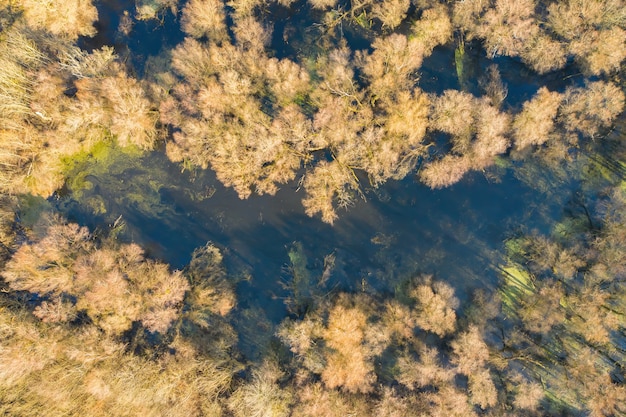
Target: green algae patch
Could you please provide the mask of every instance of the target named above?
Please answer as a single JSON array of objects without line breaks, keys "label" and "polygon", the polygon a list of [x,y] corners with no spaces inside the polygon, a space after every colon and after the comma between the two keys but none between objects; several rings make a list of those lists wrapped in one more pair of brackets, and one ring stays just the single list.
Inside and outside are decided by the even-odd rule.
[{"label": "green algae patch", "polygon": [[129,239],[133,236],[141,235],[144,224],[142,219],[151,219],[159,222],[160,228],[153,233],[160,233],[160,230],[177,229],[181,211],[180,201],[186,203],[190,198],[183,188],[174,185],[172,165],[160,157],[160,152],[147,152],[135,147],[122,147],[111,141],[106,140],[97,143],[89,149],[75,154],[63,161],[66,180],[64,188],[58,193],[60,210],[90,223],[95,217],[98,224],[109,226],[122,222],[125,226],[121,236]]},{"label": "green algae patch", "polygon": [[18,197],[18,205],[19,209],[18,213],[20,222],[22,226],[28,229],[32,228],[40,218],[43,213],[52,212],[52,205],[45,199],[39,196],[28,194],[23,194]]},{"label": "green algae patch", "polygon": [[609,186],[615,186],[626,191],[626,162],[624,159],[623,151],[616,151],[609,149],[594,151],[585,157],[585,162],[580,171],[580,176],[584,181],[583,186],[592,192]]},{"label": "green algae patch", "polygon": [[556,223],[552,230],[552,234],[555,239],[560,242],[567,241],[574,238],[582,233],[589,231],[590,227],[589,220],[583,216],[579,216],[577,217],[569,217],[560,222]]},{"label": "green algae patch", "polygon": [[[79,200],[82,198],[85,191],[92,190],[94,186],[93,178],[97,178],[101,176],[118,173],[125,168],[133,164],[137,164],[139,159],[144,153],[138,148],[133,146],[121,147],[117,146],[112,140],[101,140],[89,148],[67,157],[61,158],[62,168],[62,172],[66,179],[65,186],[66,190],[72,193],[74,199]],[[97,212],[102,213],[101,203],[93,202],[99,207]]]},{"label": "green algae patch", "polygon": [[291,276],[291,280],[286,286],[292,294],[289,300],[290,308],[295,312],[301,312],[306,310],[311,303],[311,274],[307,267],[308,260],[301,242],[295,241],[288,252],[290,263],[288,269]]},{"label": "green algae patch", "polygon": [[514,315],[521,303],[520,301],[523,297],[535,292],[535,287],[532,281],[531,275],[520,267],[513,265],[500,267],[501,274],[503,279],[503,283],[499,290],[501,297],[504,311],[509,315]]},{"label": "green algae patch", "polygon": [[105,217],[109,223],[115,221],[113,217],[106,217],[110,214],[119,212],[121,206],[152,217],[166,218],[172,214],[171,207],[163,204],[160,192],[168,182],[166,178],[167,172],[148,162],[144,151],[134,146],[121,147],[111,140],[98,141],[90,148],[63,159],[63,173],[66,179],[63,193],[80,207],[82,212]]},{"label": "green algae patch", "polygon": [[457,75],[459,82],[459,84],[464,85],[466,81],[466,76],[464,68],[465,54],[465,49],[463,43],[459,43],[458,47],[455,50],[455,64]]},{"label": "green algae patch", "polygon": [[295,314],[301,314],[316,308],[317,303],[323,298],[327,290],[326,285],[335,267],[336,258],[334,252],[323,257],[323,266],[320,270],[321,258],[314,261],[317,266],[311,269],[308,265],[308,258],[301,242],[295,240],[289,250],[288,255],[290,262],[284,270],[291,276],[288,279],[283,281],[283,287],[290,293],[284,302],[290,311]]},{"label": "green algae patch", "polygon": [[97,142],[92,146],[81,151],[61,159],[63,166],[62,171],[67,174],[71,173],[75,170],[87,164],[102,164],[107,166],[112,164],[121,156],[133,158],[137,158],[143,156],[143,151],[139,148],[135,146],[131,146],[119,147],[113,140],[105,139]]},{"label": "green algae patch", "polygon": [[86,207],[88,207],[90,211],[97,215],[105,214],[107,212],[106,205],[104,200],[101,196],[95,195],[89,197],[85,199],[84,203]]},{"label": "green algae patch", "polygon": [[290,270],[292,273],[294,280],[295,281],[308,283],[310,280],[310,274],[306,266],[308,261],[303,248],[302,243],[296,241],[291,248],[288,253],[288,258],[289,256],[291,266]]},{"label": "green algae patch", "polygon": [[461,90],[466,91],[469,89],[470,81],[473,75],[471,57],[467,54],[465,42],[462,40],[460,40],[454,52],[455,66],[458,80]]}]

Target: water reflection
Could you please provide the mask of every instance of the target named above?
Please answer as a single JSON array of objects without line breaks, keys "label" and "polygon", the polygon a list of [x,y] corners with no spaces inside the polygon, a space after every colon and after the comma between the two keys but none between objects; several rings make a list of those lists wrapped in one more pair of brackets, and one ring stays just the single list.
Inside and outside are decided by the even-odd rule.
[{"label": "water reflection", "polygon": [[[377,190],[368,189],[366,180],[362,181],[367,201],[359,200],[331,226],[304,214],[297,182],[283,186],[276,196],[252,196],[242,202],[233,190],[224,188],[211,171],[183,172],[158,151],[141,158],[122,156],[108,169],[84,178],[92,186],[59,202],[62,210],[72,219],[93,228],[111,225],[121,216],[127,227],[121,238],[139,243],[151,255],[181,269],[187,264],[194,249],[211,240],[224,251],[227,268],[238,279],[239,331],[244,339],[257,327],[265,328],[280,321],[287,313],[283,300],[289,294],[280,282],[291,279],[283,267],[290,262],[288,253],[294,242],[301,242],[312,275],[322,276],[324,256],[334,254],[336,262],[326,287],[350,291],[385,292],[393,293],[403,281],[417,274],[431,274],[450,283],[461,301],[466,301],[476,288],[493,288],[498,282],[497,266],[501,263],[502,241],[521,226],[547,231],[569,196],[572,183],[550,184],[550,178],[545,179],[550,192],[538,193],[504,168],[489,175],[471,173],[455,186],[442,190],[431,190],[410,178],[389,182]],[[136,22],[130,37],[120,37],[118,16],[130,9],[127,2],[101,2],[101,16],[110,17],[91,46],[114,43],[119,51],[129,48],[136,71],[141,75],[146,57],[155,55],[181,41],[182,36],[174,15],[165,12],[163,22]],[[540,78],[528,72],[522,64],[510,58],[488,59],[479,45],[468,43],[466,69],[472,73],[467,90],[476,95],[482,94],[478,81],[488,66],[497,63],[510,93],[503,104],[506,109],[517,108],[547,82],[553,90],[561,90],[573,80],[567,80],[568,70]],[[278,57],[306,58],[316,46],[317,29],[304,20],[308,10],[276,8],[278,19],[274,30],[273,47]],[[446,89],[460,87],[455,62],[454,45],[440,46],[426,59],[416,79],[420,88],[429,93],[441,94]],[[344,34],[353,50],[370,48],[369,39],[357,29],[346,27]],[[559,200],[546,200],[546,195],[559,195]]]},{"label": "water reflection", "polygon": [[[103,173],[89,175],[84,180],[91,185],[59,202],[62,210],[72,219],[92,227],[105,227],[121,216],[127,226],[120,238],[134,241],[145,247],[149,255],[166,261],[178,269],[188,263],[193,249],[210,241],[223,248],[228,269],[241,279],[238,285],[240,303],[263,310],[271,322],[276,323],[287,314],[282,299],[288,295],[279,281],[289,279],[283,267],[289,263],[288,253],[294,241],[301,242],[312,275],[321,277],[325,255],[334,254],[337,262],[326,286],[350,291],[393,292],[402,281],[418,273],[429,273],[452,284],[463,302],[475,288],[493,287],[497,282],[497,270],[503,240],[519,225],[546,230],[551,218],[558,218],[561,202],[542,201],[543,197],[505,171],[497,183],[478,173],[470,175],[460,183],[447,189],[434,191],[408,178],[403,181],[391,181],[379,190],[364,189],[367,201],[359,200],[332,226],[305,215],[296,183],[286,185],[274,196],[254,196],[241,201],[234,191],[223,187],[211,171],[181,172],[180,166],[170,163],[162,153],[155,152],[143,157],[121,156]],[[97,198],[102,204],[101,214],[95,215],[91,201]]]}]

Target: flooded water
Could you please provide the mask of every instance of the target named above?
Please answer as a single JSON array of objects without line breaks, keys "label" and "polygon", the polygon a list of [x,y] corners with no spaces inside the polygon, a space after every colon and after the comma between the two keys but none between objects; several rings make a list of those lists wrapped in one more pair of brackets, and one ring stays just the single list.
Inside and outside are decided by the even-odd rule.
[{"label": "flooded water", "polygon": [[[498,267],[503,261],[503,242],[515,233],[536,229],[546,232],[562,214],[564,204],[579,187],[577,180],[556,181],[546,174],[542,184],[520,180],[509,163],[485,173],[474,171],[457,184],[444,190],[432,190],[418,183],[413,174],[402,181],[390,181],[376,190],[368,188],[366,178],[361,182],[366,200],[358,200],[331,226],[305,215],[301,202],[304,191],[298,189],[297,180],[284,186],[275,196],[254,196],[241,201],[234,191],[223,187],[211,171],[181,171],[181,166],[170,163],[162,152],[156,151],[141,157],[124,155],[114,157],[105,169],[87,164],[83,186],[56,202],[69,219],[94,228],[105,228],[122,219],[126,226],[119,239],[138,242],[153,257],[164,260],[176,268],[183,268],[189,261],[194,249],[211,241],[222,249],[227,267],[236,281],[240,311],[253,311],[258,322],[264,314],[267,322],[276,324],[288,314],[283,300],[290,294],[284,285],[292,279],[286,268],[290,263],[289,252],[299,241],[307,258],[307,268],[313,277],[322,276],[325,256],[334,254],[335,264],[326,287],[339,290],[393,293],[404,280],[419,274],[430,274],[451,284],[463,303],[478,288],[494,289],[499,280]],[[139,73],[146,58],[174,45],[182,39],[175,16],[168,12],[160,23],[137,22],[132,37],[121,39],[116,29],[120,13],[133,8],[102,2],[100,36],[87,44],[91,47],[113,42],[119,50],[131,49]],[[512,59],[498,59],[497,63],[509,91],[504,107],[517,108],[542,85],[548,84],[551,89],[562,89],[569,82],[567,70],[541,79],[527,73],[523,65]],[[420,87],[428,92],[439,93],[449,88],[459,89],[455,68],[454,46],[437,48],[420,71]],[[485,59],[483,51],[467,49],[477,73],[476,80],[493,61]],[[278,51],[288,56],[294,51],[283,45]],[[242,328],[249,316],[241,314]],[[279,24],[281,32],[290,28],[285,24]],[[472,89],[478,90],[475,80]]]},{"label": "flooded water", "polygon": [[402,181],[392,181],[377,190],[365,189],[366,201],[360,200],[341,215],[333,227],[305,215],[296,181],[283,187],[275,196],[254,196],[241,201],[234,191],[223,187],[211,171],[184,172],[158,151],[135,159],[124,155],[108,167],[108,172],[85,177],[86,186],[77,201],[71,195],[57,202],[70,219],[94,228],[113,224],[120,216],[127,226],[120,239],[136,241],[153,257],[164,260],[176,268],[182,268],[188,263],[194,249],[211,241],[223,250],[228,268],[238,280],[238,298],[241,305],[259,307],[274,324],[287,315],[283,300],[289,294],[282,285],[291,279],[285,267],[289,265],[289,253],[295,242],[300,242],[308,261],[307,266],[312,276],[322,276],[324,256],[334,254],[336,262],[326,287],[347,291],[392,292],[405,280],[419,274],[430,274],[453,285],[459,298],[464,302],[476,288],[494,288],[498,281],[497,265],[501,264],[503,241],[524,226],[526,230],[548,228],[552,218],[559,218],[561,201],[542,201],[544,196],[515,178],[510,170],[502,172],[501,178],[488,180],[482,173],[470,174],[461,183],[443,190],[431,190],[410,177]]}]

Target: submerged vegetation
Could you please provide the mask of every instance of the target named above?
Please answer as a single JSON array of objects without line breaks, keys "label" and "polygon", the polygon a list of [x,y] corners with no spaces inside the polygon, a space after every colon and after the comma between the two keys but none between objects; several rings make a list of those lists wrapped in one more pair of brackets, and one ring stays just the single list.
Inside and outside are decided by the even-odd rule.
[{"label": "submerged vegetation", "polygon": [[[399,1],[302,4],[293,20],[318,19],[312,30],[294,39],[287,26],[281,41],[295,51],[279,57],[272,49],[277,34],[272,33],[272,10],[294,5],[289,2],[238,1],[227,4],[217,0],[192,0],[182,7],[181,26],[186,38],[171,51],[164,51],[157,71],[137,80],[108,45],[87,53],[70,43],[78,35],[93,35],[91,9],[63,3],[72,10],[64,14],[71,22],[44,23],[62,7],[53,2],[43,9],[25,2],[19,11],[7,5],[8,25],[3,29],[0,55],[5,63],[0,77],[3,97],[4,188],[12,192],[34,192],[46,196],[59,188],[63,180],[59,159],[88,148],[101,140],[114,139],[120,145],[150,149],[171,130],[173,134],[166,142],[167,157],[188,167],[211,168],[222,183],[235,189],[241,199],[253,194],[275,194],[279,187],[299,177],[306,193],[303,202],[306,212],[332,224],[337,218],[337,207],[347,207],[363,193],[363,173],[374,188],[391,179],[402,179],[420,167],[419,178],[434,189],[457,183],[468,171],[488,169],[496,157],[514,149],[517,156],[533,152],[552,159],[565,159],[585,141],[605,133],[624,106],[624,93],[615,82],[625,48],[624,14],[615,2],[545,6],[547,16],[533,15],[533,1],[514,6],[501,1],[492,7],[480,2],[466,1],[453,5]],[[563,67],[569,52],[584,74],[605,76],[599,80],[563,84],[555,92],[542,85],[531,99],[515,107],[506,102],[507,87],[494,63],[477,90],[468,91],[465,39],[481,38],[489,55],[519,56],[538,73]],[[456,61],[461,90],[426,93],[420,86],[420,68],[437,46],[449,44],[455,33],[461,38]],[[530,64],[525,55],[547,54],[561,63],[545,68]],[[368,42],[368,48],[354,49],[344,36],[344,26]],[[567,22],[574,12],[593,18],[598,30]],[[545,43],[571,48],[562,57]],[[574,41],[573,33],[599,42]],[[144,3],[138,7],[138,18],[146,18]],[[448,138],[445,144],[436,139],[441,133]],[[63,32],[60,28],[74,28],[76,33]],[[614,44],[610,51],[599,50]],[[545,18],[550,24],[538,25]]]},{"label": "submerged vegetation", "polygon": [[[420,88],[419,69],[436,47],[450,42],[454,31],[503,43],[485,46],[490,54],[520,55],[520,51],[506,44],[506,37],[494,35],[517,26],[516,18],[528,20],[526,29],[515,42],[526,44],[523,39],[536,29],[538,42],[552,58],[561,59],[543,43],[556,41],[539,29],[529,8],[533,2],[520,6],[524,11],[500,4],[485,12],[485,23],[479,25],[485,5],[479,2],[461,2],[450,10],[444,4],[420,3],[402,31],[390,32],[405,17],[409,2],[350,2],[350,13],[341,7],[325,12],[319,24],[322,29],[315,43],[297,44],[298,51],[292,56],[274,57],[269,45],[272,39],[270,15],[253,13],[262,2],[234,2],[232,15],[223,3],[216,1],[190,1],[183,11],[184,42],[172,51],[172,69],[180,78],[161,107],[161,121],[174,127],[173,141],[167,143],[168,156],[175,161],[187,161],[202,168],[211,167],[225,185],[233,187],[242,199],[254,192],[274,194],[280,185],[294,179],[304,166],[302,180],[306,195],[303,202],[308,215],[321,214],[323,220],[330,223],[337,219],[336,207],[348,207],[361,190],[358,172],[366,173],[371,186],[377,187],[390,179],[402,179],[421,165],[420,179],[434,189],[457,183],[468,171],[489,168],[497,155],[505,154],[513,144],[518,149],[542,145],[553,135],[566,139],[551,149],[562,159],[584,138],[593,138],[609,126],[624,107],[624,93],[610,79],[567,87],[562,93],[542,89],[519,110],[505,107],[506,89],[496,66],[491,67],[479,97],[466,91],[448,90],[439,95],[426,93]],[[606,23],[616,45],[606,62],[597,62],[586,50],[582,69],[594,75],[618,71],[626,33],[619,26],[626,18]],[[370,42],[369,49],[353,50],[343,37],[343,23],[356,26]],[[451,136],[447,147],[434,146],[437,131]],[[465,86],[462,55],[457,61],[461,87]],[[230,34],[226,25],[227,15],[235,21]],[[312,3],[314,10],[334,6]],[[550,69],[561,68],[566,62],[565,53],[561,63]],[[500,21],[510,14],[510,26]],[[362,15],[368,16],[369,24],[363,26]],[[567,13],[551,20],[570,18]],[[531,134],[541,127],[543,135]],[[373,32],[380,25],[380,36]],[[532,68],[543,73],[546,68]]]},{"label": "submerged vegetation", "polygon": [[[498,1],[370,0],[138,0],[130,10],[124,2],[113,2],[119,25],[111,39],[99,39],[98,12],[110,6],[87,0],[0,1],[0,399],[0,412],[7,415],[405,416],[542,415],[618,416],[626,414],[626,158],[624,130],[626,34],[626,4],[621,0]],[[559,205],[558,223],[538,231],[516,224],[497,254],[486,259],[499,280],[462,295],[445,273],[425,273],[417,260],[408,272],[390,259],[386,285],[374,286],[361,275],[338,278],[343,251],[311,256],[297,235],[284,250],[282,315],[269,319],[256,302],[241,295],[258,270],[232,267],[230,250],[223,242],[207,243],[188,254],[187,264],[178,271],[123,235],[124,220],[85,222],[66,208],[73,197],[95,218],[107,212],[105,196],[93,196],[107,174],[122,185],[149,150],[165,155],[193,182],[207,168],[240,198],[275,194],[284,186],[303,191],[303,212],[329,224],[341,222],[338,212],[374,195],[382,205],[392,199],[383,190],[390,182],[412,177],[434,190],[451,186],[475,171],[496,182],[506,168]],[[131,185],[119,188],[121,205],[133,202],[135,211],[148,211],[172,198],[161,177],[140,177],[151,196]],[[161,23],[180,36],[175,45],[164,41],[160,54],[148,57],[129,41],[136,26],[162,32]],[[546,176],[576,182],[575,193],[557,196],[544,187]],[[394,237],[379,232],[368,243],[380,246],[382,256]],[[210,199],[216,189],[180,192],[194,200]],[[443,60],[450,75],[433,73],[434,61]],[[468,232],[462,244],[477,246]]]}]

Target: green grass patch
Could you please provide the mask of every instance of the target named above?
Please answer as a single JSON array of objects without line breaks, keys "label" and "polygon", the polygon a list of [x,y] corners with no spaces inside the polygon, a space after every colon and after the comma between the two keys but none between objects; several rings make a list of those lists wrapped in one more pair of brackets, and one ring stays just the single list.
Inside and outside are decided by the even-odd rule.
[{"label": "green grass patch", "polygon": [[520,299],[525,296],[535,292],[535,287],[532,281],[531,275],[520,267],[513,265],[500,267],[500,271],[502,272],[503,283],[499,290],[502,300],[503,310],[509,315],[515,314],[515,311],[520,307]]}]

